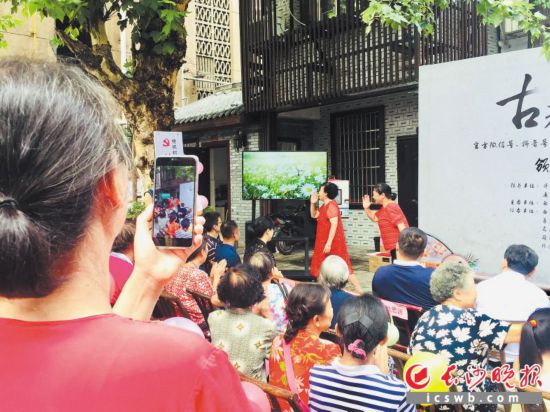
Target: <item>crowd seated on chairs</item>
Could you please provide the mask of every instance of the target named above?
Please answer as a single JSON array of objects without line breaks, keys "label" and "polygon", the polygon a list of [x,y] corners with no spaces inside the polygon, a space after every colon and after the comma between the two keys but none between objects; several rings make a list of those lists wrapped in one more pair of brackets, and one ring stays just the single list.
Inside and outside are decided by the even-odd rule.
[{"label": "crowd seated on chairs", "polygon": [[347,285],[349,277],[349,269],[347,263],[340,256],[332,255],[328,255],[321,265],[320,272],[319,282],[329,288],[331,293],[330,296],[331,303],[334,313],[330,328],[334,330],[339,310],[342,305],[346,300],[354,295],[344,290],[344,287]]},{"label": "crowd seated on chairs", "polygon": [[[530,315],[537,309],[549,306],[549,298],[543,290],[528,280],[535,272],[538,261],[538,256],[534,250],[524,245],[511,245],[506,249],[502,263],[502,273],[499,274],[477,284],[477,310],[493,318],[513,322],[525,322]],[[504,350],[506,362],[513,362],[519,354],[519,344],[508,344]]]},{"label": "crowd seated on chairs", "polygon": [[211,265],[211,271],[210,276],[199,268],[206,262],[209,250],[206,240],[203,240],[202,244],[194,251],[190,255],[187,259],[186,263],[182,265],[179,271],[165,287],[166,291],[177,298],[190,317],[203,331],[208,338],[209,330],[205,317],[190,291],[198,292],[208,297],[214,306],[218,307],[222,307],[223,303],[218,299],[216,291],[217,287],[222,276],[225,272],[226,266],[225,261],[215,262]]},{"label": "crowd seated on chairs", "polygon": [[264,364],[269,357],[272,341],[277,332],[273,322],[253,313],[252,306],[264,300],[264,291],[261,283],[251,267],[243,264],[232,268],[223,276],[218,286],[218,297],[225,305],[225,310],[218,310],[211,313],[208,319],[213,344],[226,352],[235,368],[239,371],[261,381],[267,381],[267,372]]},{"label": "crowd seated on chairs", "polygon": [[[502,274],[475,287],[472,269],[458,256],[449,259],[434,271],[420,267],[418,260],[426,243],[426,234],[414,227],[400,232],[395,263],[376,272],[372,286],[377,296],[354,296],[344,290],[349,274],[345,261],[329,255],[322,264],[320,283],[288,284],[274,265],[274,257],[264,243],[273,235],[269,220],[258,221],[255,244],[245,258],[251,265],[241,265],[236,245],[240,233],[235,221],[222,222],[218,214],[208,215],[208,238],[202,239],[202,217],[195,220],[193,246],[183,250],[164,250],[154,247],[150,225],[154,217],[152,204],[138,217],[134,228],[126,227],[128,171],[132,158],[126,139],[113,119],[118,110],[111,96],[75,66],[5,59],[0,62],[0,310],[0,350],[2,410],[117,410],[275,411],[376,410],[415,410],[405,402],[407,388],[392,372],[391,353],[401,366],[409,356],[387,348],[389,315],[400,318],[390,305],[403,305],[406,324],[410,353],[425,352],[438,353],[457,366],[458,391],[466,391],[465,372],[468,366],[486,368],[490,351],[501,351],[505,344],[520,343],[516,367],[542,365],[538,385],[523,390],[544,392],[544,400],[550,400],[550,307],[541,290],[527,282],[539,259],[526,245],[512,245],[505,253]],[[495,411],[496,405],[463,405],[466,410]],[[472,391],[495,391],[487,379]],[[417,321],[408,315],[427,310]],[[120,268],[109,265],[116,258]],[[489,293],[499,290],[498,300]],[[210,330],[212,344],[205,338]],[[116,271],[126,264],[124,273]]]},{"label": "crowd seated on chairs", "polygon": [[372,285],[374,294],[383,299],[395,302],[408,304],[421,307],[426,310],[431,308],[437,304],[430,292],[430,280],[433,269],[423,267],[420,261],[427,243],[427,235],[420,229],[412,227],[403,229],[400,233],[396,249],[397,259],[390,265],[379,267],[374,275]]},{"label": "crowd seated on chairs", "polygon": [[[430,287],[432,295],[439,304],[422,315],[417,324],[413,333],[410,344],[410,353],[429,352],[439,354],[457,366],[457,390],[461,392],[467,392],[465,373],[469,366],[483,368],[487,368],[489,352],[493,350],[501,351],[505,343],[520,342],[521,323],[512,325],[507,322],[494,319],[475,310],[476,296],[476,286],[474,280],[474,274],[470,268],[458,263],[445,263],[438,267],[431,276]],[[475,392],[489,392],[498,390],[489,380],[485,380],[478,386],[471,390]],[[479,411],[496,411],[496,405],[464,405],[465,409]]]}]

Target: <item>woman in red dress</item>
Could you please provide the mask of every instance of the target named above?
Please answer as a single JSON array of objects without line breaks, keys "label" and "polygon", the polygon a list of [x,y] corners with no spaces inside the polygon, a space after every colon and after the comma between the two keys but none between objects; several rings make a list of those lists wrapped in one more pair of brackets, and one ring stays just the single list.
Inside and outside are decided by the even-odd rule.
[{"label": "woman in red dress", "polygon": [[[310,209],[312,218],[317,219],[317,226],[315,246],[310,268],[310,272],[314,277],[319,277],[321,264],[327,256],[332,255],[340,256],[347,263],[349,270],[349,280],[358,292],[362,292],[362,288],[354,274],[348,253],[339,207],[334,200],[338,194],[338,189],[337,185],[331,182],[327,182],[320,186],[319,193],[315,192],[312,195],[310,200],[311,204]],[[323,205],[317,210],[317,204],[320,199]]]},{"label": "woman in red dress", "polygon": [[392,193],[391,187],[385,183],[378,183],[373,190],[373,199],[374,203],[383,206],[376,213],[370,209],[371,204],[373,203],[368,195],[363,195],[363,208],[368,218],[372,221],[378,223],[383,245],[385,250],[390,252],[393,260],[396,260],[396,248],[401,230],[409,227],[408,222],[403,212],[398,204],[394,201],[397,197],[395,193]]}]

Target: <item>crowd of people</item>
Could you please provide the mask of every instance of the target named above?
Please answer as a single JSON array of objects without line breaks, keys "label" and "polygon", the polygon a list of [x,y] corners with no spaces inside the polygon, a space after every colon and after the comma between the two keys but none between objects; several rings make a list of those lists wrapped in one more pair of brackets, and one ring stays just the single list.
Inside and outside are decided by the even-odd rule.
[{"label": "crowd of people", "polygon": [[[149,206],[134,222],[126,222],[128,172],[132,158],[124,135],[113,120],[118,108],[109,93],[77,68],[60,64],[5,60],[0,62],[0,305],[0,378],[3,410],[132,410],[263,411],[241,384],[242,374],[297,394],[302,411],[413,411],[417,407],[406,402],[407,386],[395,375],[393,362],[388,353],[388,332],[391,320],[384,301],[419,306],[423,312],[414,328],[407,351],[436,353],[457,366],[457,390],[465,390],[467,367],[488,367],[491,350],[506,350],[506,360],[516,367],[540,364],[539,389],[550,390],[550,309],[547,295],[527,279],[536,271],[538,255],[526,245],[510,245],[504,253],[501,273],[476,285],[469,263],[459,256],[450,257],[435,270],[422,267],[420,260],[427,242],[424,231],[408,226],[388,185],[382,183],[375,188],[372,199],[382,208],[372,212],[370,196],[365,196],[363,204],[367,217],[379,224],[383,241],[394,258],[391,265],[377,269],[373,279],[373,294],[355,294],[347,288],[358,283],[348,255],[333,185],[327,181],[311,199],[311,215],[319,221],[312,270],[319,282],[301,283],[285,279],[268,244],[273,236],[273,221],[262,216],[251,227],[252,239],[241,258],[237,246],[241,234],[236,223],[210,211],[193,224],[193,247],[167,251],[154,246],[153,220],[168,219],[166,233],[177,237],[179,231],[189,227],[188,210],[174,198]],[[156,303],[163,291],[177,298],[188,320],[150,321]],[[209,299],[213,310],[206,316],[190,292],[197,292]],[[496,410],[496,405],[464,405],[467,410]],[[495,390],[487,381],[473,391]],[[290,405],[281,401],[281,410],[290,411]]]},{"label": "crowd of people", "polygon": [[169,198],[156,201],[154,209],[154,236],[165,238],[192,238],[192,228],[193,212],[192,207],[186,207],[176,195],[176,197],[170,196]]}]

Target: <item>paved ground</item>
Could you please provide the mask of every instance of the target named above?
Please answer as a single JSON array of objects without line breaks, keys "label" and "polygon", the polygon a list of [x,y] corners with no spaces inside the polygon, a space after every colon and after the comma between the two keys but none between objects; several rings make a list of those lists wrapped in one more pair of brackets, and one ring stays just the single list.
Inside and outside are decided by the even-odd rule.
[{"label": "paved ground", "polygon": [[[350,254],[350,258],[355,272],[364,291],[365,292],[370,292],[372,279],[373,274],[368,271],[367,253],[374,252],[363,247],[355,246],[348,246],[348,250]],[[305,254],[303,249],[299,249],[289,256],[285,256],[279,253],[274,254],[277,263],[277,267],[281,270],[299,270],[304,268],[304,256]],[[351,290],[354,288],[350,285],[347,287]],[[312,251],[310,251],[310,260],[311,258]]]}]

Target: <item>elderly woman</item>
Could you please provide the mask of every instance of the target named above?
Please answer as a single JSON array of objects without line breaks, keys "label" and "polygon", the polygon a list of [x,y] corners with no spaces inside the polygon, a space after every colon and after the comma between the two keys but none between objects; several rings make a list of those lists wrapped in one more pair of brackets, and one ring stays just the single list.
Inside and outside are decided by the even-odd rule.
[{"label": "elderly woman", "polygon": [[[457,366],[456,374],[458,381],[456,385],[458,391],[488,392],[497,390],[487,379],[478,386],[472,389],[468,389],[466,382],[467,367],[487,369],[488,355],[491,350],[501,350],[506,343],[519,342],[522,324],[511,325],[504,321],[495,320],[474,310],[477,295],[474,280],[474,274],[470,268],[459,263],[446,263],[437,268],[432,275],[430,285],[430,290],[433,297],[439,304],[427,312],[419,319],[412,336],[410,346],[410,352],[430,352],[442,355],[451,363]],[[465,405],[467,410],[484,411],[496,411],[496,405],[474,405]]]},{"label": "elderly woman", "polygon": [[226,310],[218,310],[210,314],[208,320],[213,344],[227,353],[231,362],[237,370],[258,380],[267,381],[267,375],[265,367],[265,360],[269,358],[272,341],[277,332],[273,322],[253,313],[252,306],[264,300],[264,291],[261,283],[249,265],[239,265],[230,269],[227,274],[222,277],[217,289],[219,299],[225,304]]},{"label": "elderly woman", "polygon": [[283,279],[277,268],[273,266],[273,262],[268,255],[262,252],[255,252],[249,259],[249,264],[254,270],[262,283],[265,295],[264,300],[255,306],[254,312],[264,317],[273,321],[279,333],[284,333],[288,323],[285,311],[287,299],[294,282]]},{"label": "elderly woman", "polygon": [[[60,410],[127,410],[138,411],[161,410],[241,410],[247,403],[237,375],[223,353],[195,334],[161,324],[128,319],[148,319],[163,287],[177,271],[182,262],[202,240],[197,232],[195,247],[180,251],[160,251],[154,245],[150,228],[153,217],[152,204],[137,220],[134,248],[135,266],[112,311],[109,300],[109,257],[111,246],[124,223],[127,212],[129,172],[132,156],[124,135],[114,119],[121,118],[116,103],[107,91],[76,67],[52,63],[2,59],[0,63],[0,337],[1,390],[3,410]],[[194,229],[202,231],[202,221]],[[220,380],[225,390],[218,390]]]},{"label": "elderly woman", "polygon": [[345,301],[354,295],[343,290],[347,283],[349,278],[349,270],[346,261],[337,255],[329,255],[323,262],[320,269],[320,283],[324,285],[330,289],[331,294],[330,298],[334,314],[330,327],[332,330],[335,326],[340,308]]}]

